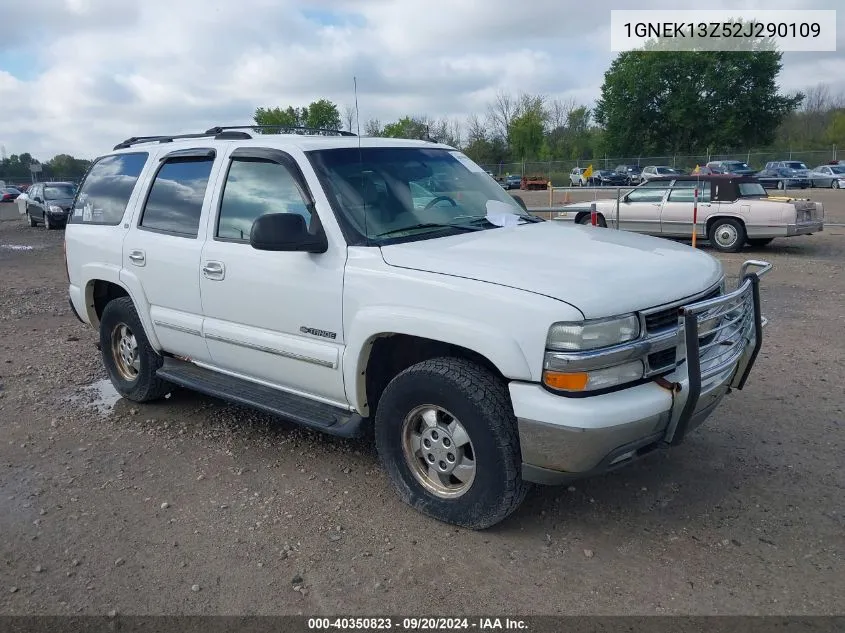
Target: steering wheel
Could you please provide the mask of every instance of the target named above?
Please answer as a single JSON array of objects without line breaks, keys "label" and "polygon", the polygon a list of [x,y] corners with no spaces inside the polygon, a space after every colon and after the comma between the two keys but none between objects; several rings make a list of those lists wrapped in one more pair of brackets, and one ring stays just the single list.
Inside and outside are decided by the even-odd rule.
[{"label": "steering wheel", "polygon": [[454,208],[458,206],[455,200],[448,196],[437,196],[430,201],[424,208],[424,210],[428,210],[439,202],[446,201],[450,202]]}]

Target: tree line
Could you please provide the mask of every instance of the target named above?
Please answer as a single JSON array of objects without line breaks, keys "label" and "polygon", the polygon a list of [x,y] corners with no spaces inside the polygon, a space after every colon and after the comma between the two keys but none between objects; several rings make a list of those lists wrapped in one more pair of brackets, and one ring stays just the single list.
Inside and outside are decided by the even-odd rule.
[{"label": "tree line", "polygon": [[5,180],[9,184],[17,184],[28,183],[32,181],[31,165],[36,164],[41,165],[41,172],[36,174],[38,180],[43,181],[51,179],[80,180],[91,164],[90,160],[76,158],[68,154],[59,154],[44,163],[40,163],[29,152],[21,154],[14,154],[0,160],[0,180]]},{"label": "tree line", "polygon": [[[824,83],[793,94],[781,94],[776,81],[782,69],[781,53],[771,50],[743,51],[672,51],[649,50],[619,53],[605,74],[600,96],[593,107],[572,100],[550,99],[541,94],[499,92],[484,111],[459,120],[412,113],[387,123],[374,118],[362,123],[362,133],[373,136],[427,139],[459,147],[477,162],[487,164],[539,161],[589,160],[606,156],[621,157],[720,154],[747,152],[830,149],[834,144],[845,149],[845,95],[832,93]],[[332,102],[322,99],[300,109],[260,108],[255,112],[254,122],[265,125],[302,125],[357,132],[354,108],[345,105],[343,112]]]}]

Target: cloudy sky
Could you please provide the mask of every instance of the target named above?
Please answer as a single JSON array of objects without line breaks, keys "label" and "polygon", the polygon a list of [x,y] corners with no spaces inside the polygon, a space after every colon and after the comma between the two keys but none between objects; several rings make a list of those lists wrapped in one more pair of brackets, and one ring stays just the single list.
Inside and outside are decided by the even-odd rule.
[{"label": "cloudy sky", "polygon": [[[598,96],[603,74],[612,58],[609,39],[610,9],[630,8],[680,9],[685,3],[651,0],[591,2],[579,0],[193,0],[5,0],[0,15],[0,142],[7,155],[27,151],[43,161],[61,152],[92,158],[128,136],[196,131],[218,124],[249,123],[256,106],[304,105],[322,96],[342,106],[353,103],[352,76],[358,77],[361,122],[375,117],[384,122],[406,114],[459,117],[484,110],[497,91],[540,93],[552,98],[571,98],[589,104]],[[838,14],[838,53],[786,53],[780,82],[784,91],[799,90],[823,81],[845,92],[845,7]],[[842,0],[742,2],[713,0],[706,8],[836,9]]]}]

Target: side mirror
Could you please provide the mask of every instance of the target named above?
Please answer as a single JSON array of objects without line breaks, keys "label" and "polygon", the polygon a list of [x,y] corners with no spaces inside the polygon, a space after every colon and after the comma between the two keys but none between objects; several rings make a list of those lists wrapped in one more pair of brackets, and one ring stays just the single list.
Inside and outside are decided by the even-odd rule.
[{"label": "side mirror", "polygon": [[291,251],[315,253],[322,253],[327,251],[328,245],[326,237],[322,230],[316,235],[309,233],[303,216],[293,213],[273,213],[260,216],[253,223],[250,234],[250,245],[257,250],[274,251]]}]

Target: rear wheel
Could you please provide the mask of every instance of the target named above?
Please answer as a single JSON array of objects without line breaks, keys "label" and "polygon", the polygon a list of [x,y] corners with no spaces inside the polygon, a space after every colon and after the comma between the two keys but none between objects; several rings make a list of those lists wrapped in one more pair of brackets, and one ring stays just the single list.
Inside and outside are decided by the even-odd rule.
[{"label": "rear wheel", "polygon": [[[578,219],[578,223],[582,225],[591,225],[591,214],[587,213]],[[596,220],[598,226],[605,228],[607,227],[606,219],[603,215],[599,213]]]},{"label": "rear wheel", "polygon": [[785,188],[785,184],[783,180],[777,182],[777,189],[782,190],[786,189]]},{"label": "rear wheel", "polygon": [[519,507],[529,487],[521,478],[521,454],[517,426],[505,383],[488,369],[464,359],[444,357],[421,362],[403,371],[390,382],[379,401],[375,422],[375,441],[380,458],[399,496],[407,503],[421,512],[441,521],[473,529],[485,529],[503,520]]},{"label": "rear wheel", "polygon": [[120,297],[109,302],[103,311],[100,323],[100,346],[104,364],[110,379],[116,389],[123,397],[136,402],[144,402],[159,399],[172,389],[172,385],[159,378],[156,373],[163,363],[163,358],[154,351],[147,338],[131,298],[127,297]]},{"label": "rear wheel", "polygon": [[718,218],[711,225],[708,235],[709,240],[712,246],[717,250],[724,252],[736,252],[740,251],[746,240],[746,232],[743,224],[738,220],[731,218]]}]

